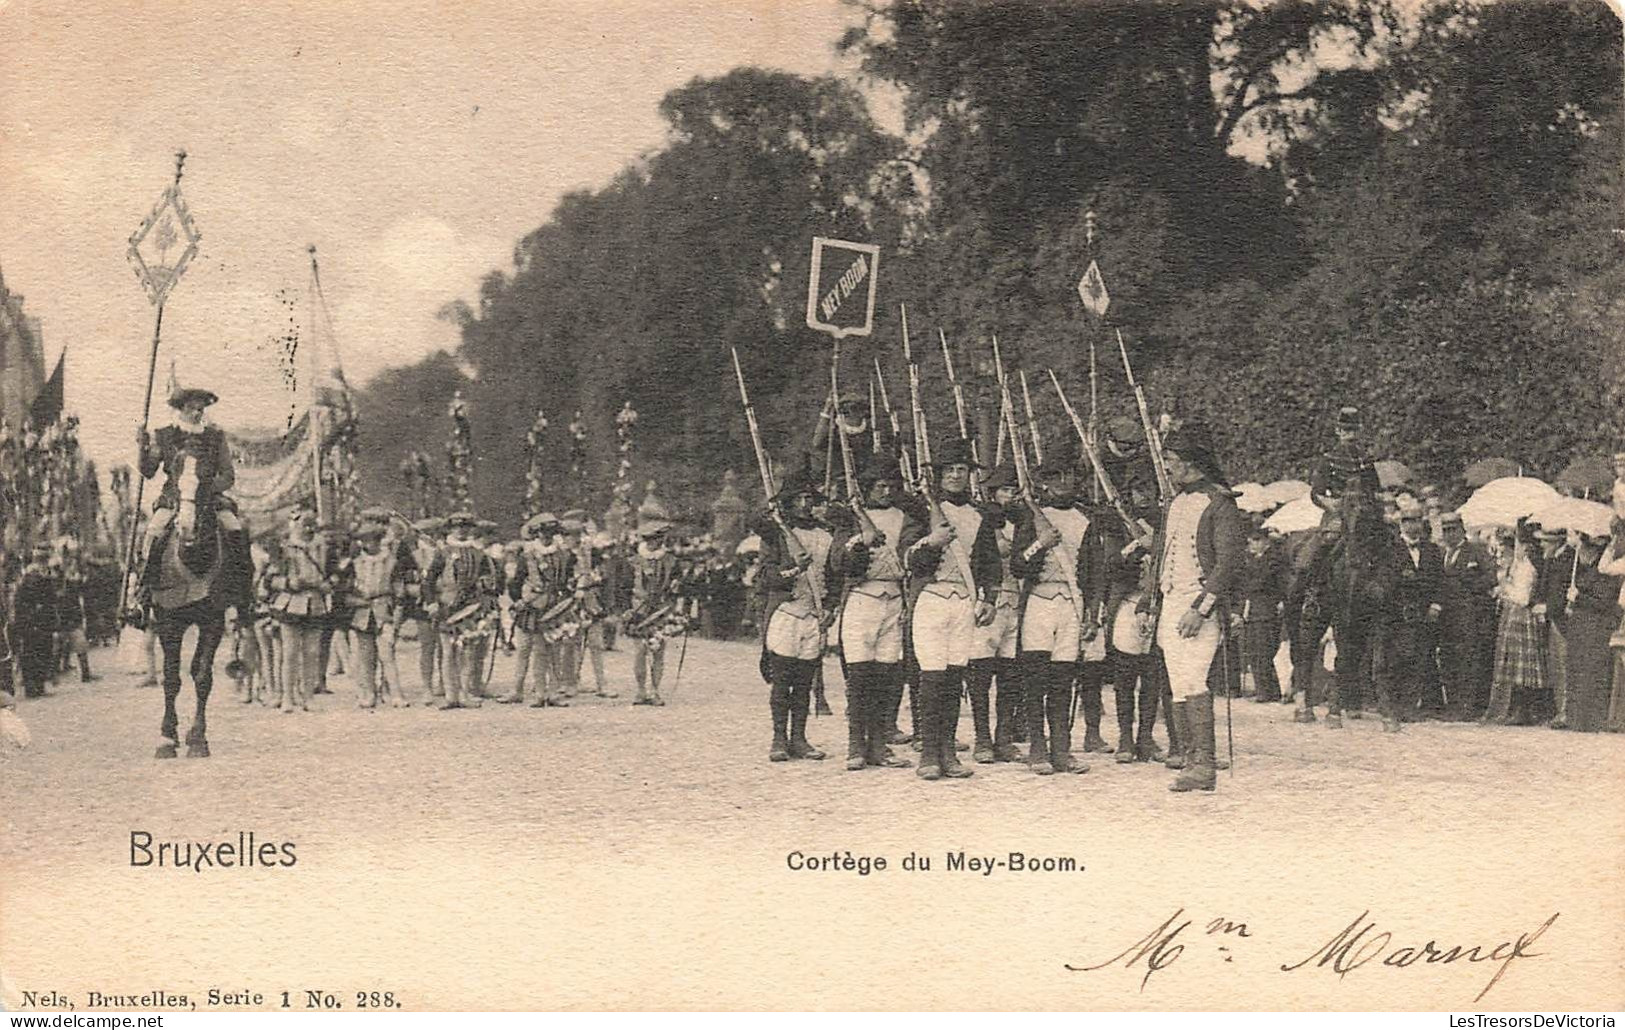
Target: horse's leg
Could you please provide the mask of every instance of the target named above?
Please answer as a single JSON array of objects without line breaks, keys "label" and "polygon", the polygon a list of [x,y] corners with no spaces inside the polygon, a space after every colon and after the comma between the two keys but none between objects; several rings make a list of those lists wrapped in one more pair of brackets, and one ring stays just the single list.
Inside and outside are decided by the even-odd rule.
[{"label": "horse's leg", "polygon": [[157,758],[177,758],[178,734],[178,722],[176,702],[181,686],[181,645],[187,626],[186,620],[168,614],[160,615],[153,616],[158,620],[157,637],[163,656],[162,686],[164,697],[164,712],[161,724],[161,741],[155,754]]},{"label": "horse's leg", "polygon": [[215,611],[201,617],[198,622],[199,633],[191,666],[191,670],[196,698],[194,721],[187,737],[187,757],[210,757],[206,736],[206,709],[212,687],[213,671],[216,653],[224,635],[224,611]]}]

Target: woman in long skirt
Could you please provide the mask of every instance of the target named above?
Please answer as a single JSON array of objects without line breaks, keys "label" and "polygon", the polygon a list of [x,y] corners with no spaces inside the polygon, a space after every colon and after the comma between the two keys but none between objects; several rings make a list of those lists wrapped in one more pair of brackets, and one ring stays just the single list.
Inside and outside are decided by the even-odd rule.
[{"label": "woman in long skirt", "polygon": [[1503,568],[1497,590],[1500,608],[1490,702],[1484,722],[1507,725],[1526,714],[1534,694],[1548,689],[1545,673],[1546,629],[1543,616],[1535,614],[1531,606],[1537,584],[1537,570],[1530,557],[1536,542],[1526,526],[1519,526],[1515,544],[1503,550]]}]

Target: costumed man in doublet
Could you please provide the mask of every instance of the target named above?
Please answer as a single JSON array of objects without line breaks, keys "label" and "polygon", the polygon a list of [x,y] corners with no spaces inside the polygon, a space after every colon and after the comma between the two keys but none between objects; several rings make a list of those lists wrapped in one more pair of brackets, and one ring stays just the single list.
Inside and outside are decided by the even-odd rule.
[{"label": "costumed man in doublet", "polygon": [[637,531],[639,542],[630,562],[630,608],[622,621],[621,632],[631,640],[636,692],[633,704],[660,707],[666,704],[659,693],[664,669],[666,641],[684,630],[679,563],[667,540],[673,524],[662,518],[640,518]]},{"label": "costumed man in doublet", "polygon": [[425,575],[424,588],[430,616],[437,621],[445,682],[445,698],[439,709],[448,710],[479,706],[479,699],[464,696],[464,685],[474,682],[473,663],[480,655],[471,645],[483,632],[488,610],[488,601],[482,584],[494,580],[495,570],[490,569],[491,560],[478,545],[474,536],[477,521],[468,512],[459,512],[447,518],[448,538],[445,546],[434,558]]},{"label": "costumed man in doublet", "polygon": [[427,610],[433,596],[424,588],[425,575],[442,548],[445,529],[444,519],[428,517],[413,522],[414,533],[410,545],[412,568],[408,575],[400,618],[416,621],[420,683],[426,697],[444,697],[442,658],[439,648],[439,627]]},{"label": "costumed man in doublet", "polygon": [[308,701],[318,682],[321,660],[321,637],[331,611],[330,559],[326,540],[317,532],[315,512],[303,508],[291,519],[283,546],[280,574],[271,580],[274,593],[272,610],[282,636],[284,659],[284,688],[282,708],[283,712],[308,711]]},{"label": "costumed man in doublet", "polygon": [[276,536],[266,536],[255,548],[255,563],[254,593],[257,616],[252,625],[260,655],[260,690],[257,700],[272,707],[279,707],[284,703],[285,680],[285,643],[280,633],[274,605],[279,593],[275,585],[283,571],[282,540]]},{"label": "costumed man in doublet", "polygon": [[1208,687],[1208,675],[1227,623],[1245,549],[1245,525],[1216,461],[1209,434],[1201,423],[1189,422],[1168,435],[1164,443],[1165,460],[1175,493],[1158,539],[1160,608],[1156,639],[1165,661],[1181,736],[1189,740],[1185,767],[1169,788],[1175,792],[1216,789],[1216,745],[1213,696]]},{"label": "costumed man in doublet", "polygon": [[403,695],[395,653],[395,634],[398,598],[404,590],[398,554],[395,549],[383,547],[385,528],[375,523],[363,525],[356,535],[361,550],[353,557],[350,581],[350,628],[354,635],[358,677],[359,707],[371,709],[380,704],[382,691],[381,674],[394,688],[394,707],[407,707],[411,702]]},{"label": "costumed man in doublet", "polygon": [[555,649],[556,673],[555,681],[559,691],[566,699],[575,697],[579,691],[580,673],[583,657],[583,638],[587,623],[598,614],[592,607],[597,601],[591,554],[583,542],[588,515],[583,509],[571,509],[561,514],[557,547],[570,557],[566,592],[570,602],[562,616]]},{"label": "costumed man in doublet", "polygon": [[167,401],[177,413],[175,423],[150,434],[143,428],[137,431],[139,473],[150,480],[161,468],[166,477],[147,528],[142,550],[144,558],[137,603],[144,608],[158,585],[163,553],[177,524],[184,538],[221,531],[222,588],[229,605],[250,605],[253,570],[248,538],[232,501],[224,494],[235,482],[234,466],[224,432],[204,419],[205,409],[219,399],[207,389],[176,389]]},{"label": "costumed man in doublet", "polygon": [[777,505],[785,530],[766,519],[761,527],[763,569],[758,581],[764,593],[765,630],[761,665],[764,678],[770,685],[770,709],[774,731],[768,759],[778,762],[793,758],[822,759],[825,754],[806,740],[806,724],[810,711],[814,677],[821,664],[828,629],[836,614],[835,599],[829,595],[827,577],[832,536],[812,514],[823,495],[809,468],[790,474],[771,503]]},{"label": "costumed man in doublet", "polygon": [[893,713],[903,689],[904,572],[902,542],[909,517],[897,503],[902,497],[902,479],[897,467],[878,460],[869,462],[858,478],[862,490],[865,515],[879,535],[869,540],[857,525],[845,525],[829,553],[830,595],[844,597],[836,629],[844,669],[849,734],[847,768],[853,772],[868,766],[907,767],[913,763],[893,755],[886,746]]},{"label": "costumed man in doublet", "polygon": [[520,553],[509,560],[505,572],[508,595],[512,600],[516,646],[516,668],[513,690],[501,703],[515,704],[524,701],[526,674],[534,678],[533,707],[566,707],[566,702],[558,694],[554,652],[557,647],[556,630],[570,594],[573,555],[558,546],[559,519],[550,513],[541,513],[526,521],[521,530],[523,545]]},{"label": "costumed man in doublet", "polygon": [[502,546],[496,539],[497,524],[489,520],[477,519],[471,530],[471,541],[483,556],[478,587],[478,596],[481,603],[481,619],[464,634],[463,642],[468,653],[467,674],[462,687],[469,697],[482,700],[490,697],[486,688],[488,665],[500,626],[499,598],[503,592],[502,573],[505,557]]},{"label": "costumed man in doublet", "polygon": [[[997,468],[981,481],[985,499],[982,533],[990,534],[996,546],[999,563],[993,618],[986,627],[978,627],[978,646],[968,662],[967,685],[973,716],[975,739],[973,756],[978,763],[1020,761],[1017,737],[1025,738],[1026,734],[1017,732],[1019,721],[1025,719],[1018,661],[1022,585],[1010,566],[1016,523],[1022,511],[1014,468],[1006,463]],[[990,697],[996,680],[996,700]]]},{"label": "costumed man in doublet", "polygon": [[582,636],[582,647],[593,674],[597,697],[609,699],[617,697],[619,693],[606,689],[603,661],[608,626],[630,601],[622,602],[623,585],[629,585],[629,577],[625,570],[625,562],[617,556],[614,539],[608,533],[600,531],[588,540],[587,557],[589,567],[579,573],[588,596],[584,602],[584,610],[590,614]]},{"label": "costumed man in doublet", "polygon": [[912,613],[911,638],[919,673],[919,716],[916,729],[922,747],[917,776],[929,780],[968,778],[973,773],[958,760],[955,738],[966,672],[994,618],[1001,569],[993,525],[973,502],[969,491],[974,462],[967,441],[949,439],[936,457],[936,499],[942,520],[931,525],[936,513],[907,527],[904,540],[906,565],[917,586]]},{"label": "costumed man in doublet", "polygon": [[1020,641],[1029,730],[1029,767],[1041,776],[1056,772],[1084,773],[1089,767],[1071,755],[1071,715],[1074,683],[1088,663],[1098,667],[1090,672],[1097,732],[1105,641],[1099,637],[1098,612],[1105,598],[1104,569],[1100,568],[1098,530],[1079,504],[1076,491],[1078,453],[1075,442],[1068,438],[1049,449],[1037,474],[1041,522],[1028,510],[1023,512],[1012,542],[1012,571],[1026,582]]}]

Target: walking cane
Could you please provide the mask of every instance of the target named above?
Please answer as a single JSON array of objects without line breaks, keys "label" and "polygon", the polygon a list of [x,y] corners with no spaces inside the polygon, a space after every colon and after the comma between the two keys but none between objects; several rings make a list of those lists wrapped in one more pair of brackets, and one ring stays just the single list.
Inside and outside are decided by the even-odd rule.
[{"label": "walking cane", "polygon": [[1227,618],[1220,641],[1224,692],[1226,703],[1225,707],[1227,744],[1230,777],[1234,776],[1235,766],[1231,692],[1228,676],[1229,671],[1227,639],[1231,629]]}]

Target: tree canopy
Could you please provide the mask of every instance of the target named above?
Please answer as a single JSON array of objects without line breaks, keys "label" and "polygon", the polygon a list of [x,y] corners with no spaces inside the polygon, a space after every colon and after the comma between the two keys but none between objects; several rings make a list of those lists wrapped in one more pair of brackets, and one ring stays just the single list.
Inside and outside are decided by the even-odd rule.
[{"label": "tree canopy", "polygon": [[[448,306],[463,336],[459,352],[381,376],[363,396],[363,470],[374,493],[405,494],[393,473],[405,451],[446,429],[430,417],[461,387],[476,427],[476,503],[489,516],[515,522],[525,494],[524,435],[540,406],[559,432],[548,455],[554,506],[604,506],[613,474],[613,414],[630,398],[640,413],[634,476],[658,478],[667,499],[692,510],[712,499],[723,469],[753,465],[728,354],[738,348],[769,447],[780,459],[807,446],[827,380],[828,340],[801,325],[810,237],[823,234],[882,246],[877,328],[846,373],[861,387],[870,356],[881,356],[894,403],[904,403],[897,311],[904,302],[929,381],[932,428],[951,425],[934,340],[940,326],[969,374],[995,334],[1014,363],[1081,385],[1091,338],[1102,360],[1104,404],[1127,410],[1114,330],[1120,329],[1157,406],[1208,420],[1235,475],[1258,478],[1297,473],[1324,447],[1327,413],[1343,402],[1364,406],[1378,451],[1442,479],[1484,453],[1506,453],[1554,473],[1571,457],[1608,448],[1625,430],[1621,217],[1621,29],[1603,2],[1403,3],[1378,0],[968,4],[952,0],[893,0],[866,8],[864,23],[835,43],[860,64],[857,82],[743,68],[673,90],[660,105],[669,138],[600,189],[570,193],[484,282],[476,305]],[[1113,300],[1107,325],[1081,310],[1074,286],[1091,257],[1099,261]],[[897,137],[875,125],[863,90],[881,83],[901,91],[905,125]],[[571,481],[564,425],[578,408],[590,427],[588,476]],[[1047,432],[1063,432],[1060,408],[1045,392],[1034,396]]]}]

